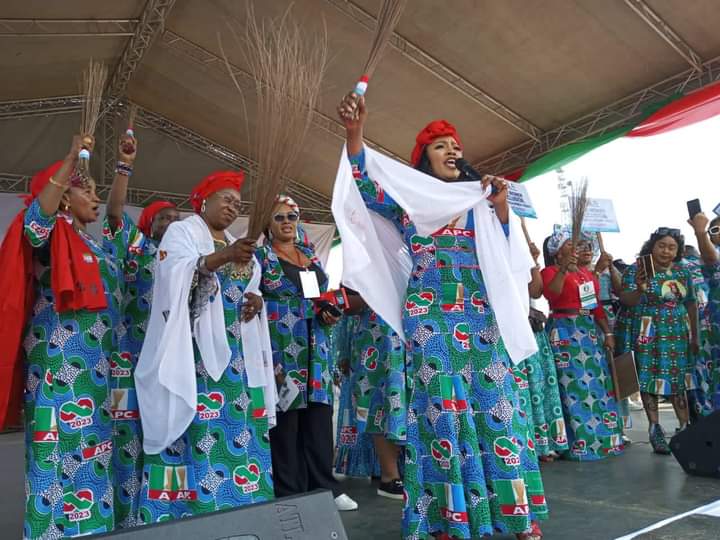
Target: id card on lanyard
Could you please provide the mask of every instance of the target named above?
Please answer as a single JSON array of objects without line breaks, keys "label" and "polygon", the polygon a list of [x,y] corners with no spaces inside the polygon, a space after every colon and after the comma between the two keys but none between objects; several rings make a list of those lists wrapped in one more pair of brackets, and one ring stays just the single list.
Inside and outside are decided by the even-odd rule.
[{"label": "id card on lanyard", "polygon": [[597,307],[597,299],[593,280],[588,282],[582,283],[578,285],[579,295],[580,299],[581,309],[591,310]]},{"label": "id card on lanyard", "polygon": [[321,295],[316,273],[314,271],[306,270],[301,270],[299,274],[304,298],[308,299],[317,298]]}]

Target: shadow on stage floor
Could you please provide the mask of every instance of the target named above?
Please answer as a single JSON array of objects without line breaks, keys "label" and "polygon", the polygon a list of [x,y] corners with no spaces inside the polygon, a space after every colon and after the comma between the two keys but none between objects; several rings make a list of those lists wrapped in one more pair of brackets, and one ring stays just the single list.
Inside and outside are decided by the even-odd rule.
[{"label": "shadow on stage floor", "polygon": [[[551,513],[549,520],[542,525],[546,540],[611,540],[644,528],[659,521],[720,499],[720,480],[690,477],[685,474],[672,456],[653,455],[647,442],[646,427],[641,416],[634,412],[637,428],[629,433],[635,442],[623,456],[596,463],[582,464],[562,461],[543,466],[543,477]],[[400,538],[400,516],[402,503],[375,496],[375,486],[361,480],[346,480],[344,484],[349,494],[359,502],[360,510],[341,515],[350,540],[396,540]],[[0,507],[0,537],[7,540],[21,538],[24,484],[23,477],[23,438],[21,433],[0,435],[0,492],[2,496]],[[720,521],[695,516],[641,538],[664,540],[720,540]],[[668,432],[675,424],[671,412],[663,412],[663,422]],[[504,537],[493,537],[499,540],[512,540]]]}]

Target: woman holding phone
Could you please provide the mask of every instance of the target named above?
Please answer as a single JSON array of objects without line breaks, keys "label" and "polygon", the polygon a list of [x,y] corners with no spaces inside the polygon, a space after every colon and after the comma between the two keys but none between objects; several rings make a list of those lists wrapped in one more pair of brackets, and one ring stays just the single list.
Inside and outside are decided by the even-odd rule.
[{"label": "woman holding phone", "polygon": [[279,395],[277,424],[270,433],[275,491],[277,497],[299,494],[316,489],[328,489],[334,491],[336,506],[342,511],[357,509],[357,504],[340,490],[332,474],[333,454],[332,411],[332,369],[328,339],[329,328],[338,322],[341,315],[335,306],[327,304],[320,305],[312,300],[327,290],[328,278],[303,230],[299,226],[300,208],[289,196],[279,196],[266,235],[268,241],[256,251],[263,272],[261,288],[267,308],[276,378]]},{"label": "woman holding phone", "polygon": [[668,397],[672,401],[681,429],[685,429],[689,418],[686,391],[691,375],[693,351],[698,350],[697,307],[691,273],[687,267],[680,264],[684,249],[684,238],[678,229],[660,227],[652,234],[641,250],[639,260],[627,269],[623,278],[623,290],[619,298],[624,305],[633,308],[630,335],[639,374],[641,396],[649,424],[649,439],[655,453],[670,454],[670,449],[659,421],[658,402],[660,396]]}]

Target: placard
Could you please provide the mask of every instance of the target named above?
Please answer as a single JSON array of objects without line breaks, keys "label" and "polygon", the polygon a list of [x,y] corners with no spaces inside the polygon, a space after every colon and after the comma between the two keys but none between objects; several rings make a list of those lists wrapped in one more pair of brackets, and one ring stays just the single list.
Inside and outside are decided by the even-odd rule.
[{"label": "placard", "polygon": [[537,218],[536,212],[532,204],[527,188],[521,183],[512,181],[507,181],[508,189],[508,203],[518,217],[533,218]]},{"label": "placard", "polygon": [[608,199],[588,199],[588,203],[583,222],[583,230],[587,232],[620,232],[612,200]]}]

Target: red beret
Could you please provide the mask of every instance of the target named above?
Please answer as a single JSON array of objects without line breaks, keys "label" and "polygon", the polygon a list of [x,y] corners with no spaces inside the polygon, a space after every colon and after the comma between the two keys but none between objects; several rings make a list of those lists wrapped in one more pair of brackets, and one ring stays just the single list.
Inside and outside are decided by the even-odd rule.
[{"label": "red beret", "polygon": [[177,208],[174,203],[167,201],[155,201],[144,208],[140,216],[137,227],[146,236],[150,236],[153,219],[161,210],[168,208]]},{"label": "red beret", "polygon": [[461,147],[462,145],[455,127],[445,120],[436,120],[431,122],[424,128],[420,131],[416,137],[416,144],[411,155],[411,163],[414,168],[419,164],[426,146],[430,144],[437,138],[448,136],[452,136]]},{"label": "red beret", "polygon": [[197,185],[193,188],[190,198],[190,202],[195,212],[199,214],[204,200],[214,193],[223,189],[234,189],[240,192],[244,179],[244,173],[241,171],[219,171],[211,174],[206,177]]},{"label": "red beret", "polygon": [[25,205],[29,206],[34,199],[36,198],[49,182],[50,178],[58,172],[62,165],[63,161],[57,161],[51,165],[36,174],[32,179],[30,183],[30,195],[25,197]]}]

